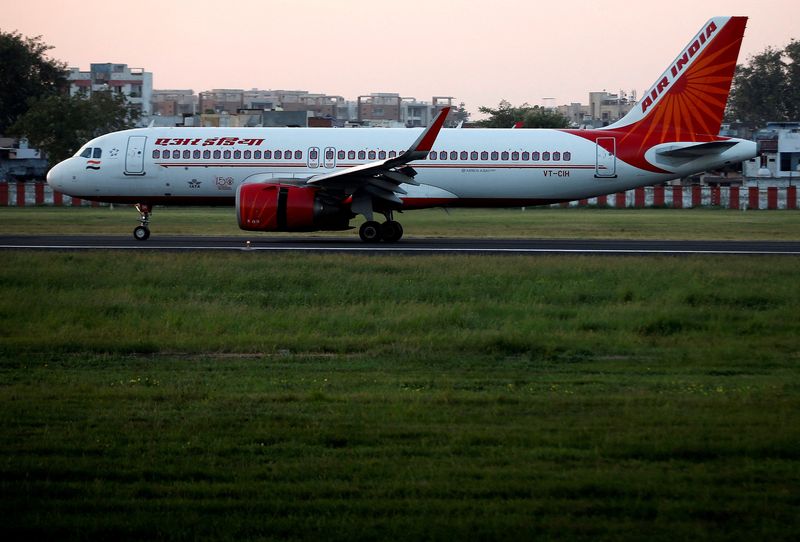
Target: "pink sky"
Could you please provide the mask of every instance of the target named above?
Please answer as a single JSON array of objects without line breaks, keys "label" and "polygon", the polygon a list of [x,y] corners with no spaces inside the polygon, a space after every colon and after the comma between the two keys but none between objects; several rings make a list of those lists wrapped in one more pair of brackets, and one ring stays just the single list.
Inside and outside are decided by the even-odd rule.
[{"label": "pink sky", "polygon": [[800,3],[795,0],[680,0],[620,3],[585,0],[561,0],[544,3],[527,0],[408,0],[400,2],[373,0],[139,0],[133,3],[110,0],[18,0],[3,2],[0,30],[40,36],[54,48],[50,56],[85,70],[94,62],[124,63],[153,72],[154,88],[191,88],[196,92],[213,88],[300,89],[343,96],[349,99],[373,92],[394,92],[428,101],[433,95],[453,95],[475,114],[479,105],[496,105],[503,97],[513,103],[556,105],[571,102],[587,103],[589,90],[636,90],[641,96],[709,17],[720,15],[748,15],[750,19],[739,62],[769,46],[784,47],[791,38],[800,38]]}]

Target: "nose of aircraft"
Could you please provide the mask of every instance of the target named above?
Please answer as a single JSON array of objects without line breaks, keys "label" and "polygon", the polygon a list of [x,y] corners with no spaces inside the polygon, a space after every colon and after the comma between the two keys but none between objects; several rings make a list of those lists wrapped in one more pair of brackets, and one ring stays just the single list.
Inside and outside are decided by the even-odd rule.
[{"label": "nose of aircraft", "polygon": [[60,162],[49,170],[46,176],[47,183],[55,190],[63,191],[65,183],[66,167],[64,162]]}]

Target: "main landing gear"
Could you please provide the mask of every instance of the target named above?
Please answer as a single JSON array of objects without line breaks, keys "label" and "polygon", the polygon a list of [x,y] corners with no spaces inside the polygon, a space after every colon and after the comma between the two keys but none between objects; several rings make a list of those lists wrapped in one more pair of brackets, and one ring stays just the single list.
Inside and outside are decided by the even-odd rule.
[{"label": "main landing gear", "polygon": [[367,243],[377,243],[381,241],[392,243],[399,241],[403,234],[403,228],[400,223],[391,219],[391,216],[387,216],[387,221],[382,224],[376,221],[367,221],[360,227],[359,232],[360,238]]},{"label": "main landing gear", "polygon": [[141,226],[137,226],[133,231],[134,238],[138,241],[146,241],[150,236],[150,231],[148,227],[150,218],[151,208],[150,204],[137,204],[135,207],[140,214],[139,222]]}]

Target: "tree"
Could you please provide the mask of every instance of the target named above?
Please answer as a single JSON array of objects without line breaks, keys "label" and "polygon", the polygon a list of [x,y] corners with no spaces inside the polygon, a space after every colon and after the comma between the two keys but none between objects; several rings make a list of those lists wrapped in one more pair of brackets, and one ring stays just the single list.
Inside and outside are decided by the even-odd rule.
[{"label": "tree", "polygon": [[13,134],[27,137],[32,147],[38,148],[46,153],[51,165],[71,156],[88,140],[103,134],[133,127],[139,115],[138,111],[127,103],[124,95],[107,91],[93,93],[88,98],[84,93],[73,96],[63,95],[50,96],[33,102],[30,108],[10,129]]},{"label": "tree", "polygon": [[556,111],[539,106],[531,106],[525,102],[520,107],[515,107],[505,100],[501,100],[497,108],[493,109],[489,107],[481,106],[479,112],[489,115],[489,118],[476,122],[477,126],[492,128],[511,128],[518,122],[523,122],[523,128],[566,128],[569,124],[568,119]]},{"label": "tree", "polygon": [[66,64],[45,57],[45,53],[52,47],[43,43],[40,36],[31,38],[23,36],[17,32],[6,33],[0,30],[0,134],[4,134],[8,127],[27,111],[29,99],[39,99],[57,94],[66,88]]},{"label": "tree", "polygon": [[447,120],[445,126],[449,128],[457,127],[460,123],[468,121],[470,114],[466,109],[464,102],[460,102],[457,107],[453,107],[448,115]]},{"label": "tree", "polygon": [[792,40],[784,50],[768,47],[761,53],[751,56],[746,64],[737,65],[727,106],[725,118],[727,122],[739,122],[752,129],[762,127],[769,121],[785,121],[800,120],[800,42]]},{"label": "tree", "polygon": [[790,61],[786,64],[787,82],[785,96],[786,111],[787,119],[795,121],[800,120],[800,41],[792,40],[784,50],[785,57]]}]

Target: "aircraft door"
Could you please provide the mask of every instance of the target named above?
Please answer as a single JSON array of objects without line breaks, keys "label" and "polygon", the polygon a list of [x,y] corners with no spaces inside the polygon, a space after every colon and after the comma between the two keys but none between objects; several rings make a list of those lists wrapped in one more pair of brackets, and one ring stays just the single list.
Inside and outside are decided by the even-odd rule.
[{"label": "aircraft door", "polygon": [[307,164],[309,168],[315,169],[319,167],[319,148],[315,147],[308,148],[308,159]]},{"label": "aircraft door", "polygon": [[324,163],[324,167],[328,169],[333,169],[336,165],[336,149],[332,147],[327,147],[325,150]]},{"label": "aircraft door", "polygon": [[147,137],[145,136],[130,136],[128,140],[125,165],[125,175],[144,175],[144,150]]},{"label": "aircraft door", "polygon": [[595,178],[616,178],[616,139],[612,137],[602,137],[596,139],[596,165]]}]

